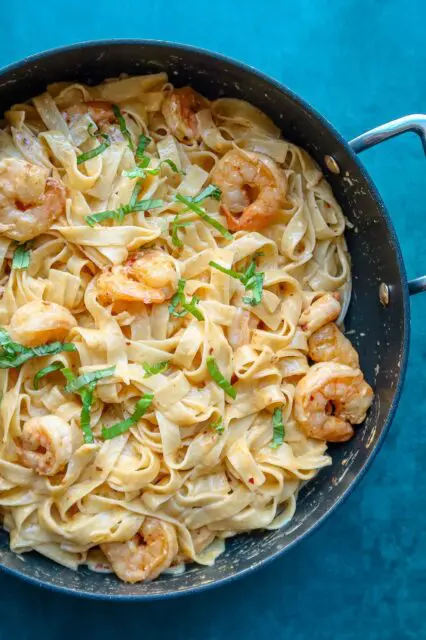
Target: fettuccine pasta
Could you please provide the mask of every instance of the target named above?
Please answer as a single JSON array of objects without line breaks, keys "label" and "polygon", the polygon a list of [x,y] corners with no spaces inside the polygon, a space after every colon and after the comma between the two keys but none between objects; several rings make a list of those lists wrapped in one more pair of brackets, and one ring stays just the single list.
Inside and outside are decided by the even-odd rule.
[{"label": "fettuccine pasta", "polygon": [[285,139],[271,120],[251,104],[230,97],[209,101],[188,87],[175,90],[164,73],[110,80],[96,87],[67,83],[52,84],[44,94],[8,110],[0,134],[0,387],[0,507],[12,550],[18,553],[34,550],[73,570],[84,564],[131,582],[154,579],[164,571],[179,571],[189,562],[211,565],[223,550],[226,538],[251,530],[282,528],[294,515],[299,488],[331,462],[326,441],[345,441],[363,419],[374,397],[359,368],[358,355],[338,327],[350,296],[350,261],[344,237],[345,217],[318,167],[307,153]]}]

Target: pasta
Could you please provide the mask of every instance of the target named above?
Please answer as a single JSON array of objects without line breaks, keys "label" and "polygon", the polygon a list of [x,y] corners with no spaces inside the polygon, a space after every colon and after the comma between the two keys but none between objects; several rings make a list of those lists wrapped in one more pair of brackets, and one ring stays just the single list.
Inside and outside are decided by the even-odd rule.
[{"label": "pasta", "polygon": [[113,79],[95,87],[68,83],[51,84],[44,94],[8,110],[0,134],[0,387],[0,510],[14,552],[34,550],[73,570],[83,563],[98,571],[112,571],[128,583],[154,579],[164,571],[177,571],[189,562],[212,565],[229,537],[255,529],[281,528],[292,519],[300,486],[331,462],[326,442],[349,439],[372,403],[373,393],[359,369],[358,355],[337,326],[350,295],[350,261],[344,238],[345,218],[319,168],[306,152],[282,138],[279,130],[265,114],[246,102],[225,97],[211,102],[188,87],[177,89],[161,74]]}]

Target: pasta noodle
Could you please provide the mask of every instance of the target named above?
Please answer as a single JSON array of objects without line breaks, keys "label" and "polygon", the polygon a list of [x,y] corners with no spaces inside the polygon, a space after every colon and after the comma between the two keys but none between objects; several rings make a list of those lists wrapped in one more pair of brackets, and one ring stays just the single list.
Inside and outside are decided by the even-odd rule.
[{"label": "pasta noodle", "polygon": [[350,295],[350,261],[344,237],[345,218],[320,170],[306,152],[286,140],[267,116],[243,100],[224,98],[210,102],[189,88],[174,89],[164,73],[115,79],[95,87],[58,82],[28,103],[12,106],[0,132],[0,392],[0,508],[12,551],[36,551],[73,570],[83,563],[98,571],[112,571],[128,583],[152,579],[168,569],[177,571],[189,562],[213,564],[229,536],[259,528],[276,529],[288,523],[295,511],[299,488],[332,460],[327,453],[327,440],[346,440],[364,418],[373,396],[358,367],[358,355],[335,324]]}]

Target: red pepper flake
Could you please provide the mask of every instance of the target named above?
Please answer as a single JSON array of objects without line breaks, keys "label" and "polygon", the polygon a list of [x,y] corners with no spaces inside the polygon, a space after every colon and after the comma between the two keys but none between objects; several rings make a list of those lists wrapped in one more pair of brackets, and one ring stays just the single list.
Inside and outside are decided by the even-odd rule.
[{"label": "red pepper flake", "polygon": [[254,484],[255,482],[253,477],[250,477],[248,480],[248,481],[250,484]]}]

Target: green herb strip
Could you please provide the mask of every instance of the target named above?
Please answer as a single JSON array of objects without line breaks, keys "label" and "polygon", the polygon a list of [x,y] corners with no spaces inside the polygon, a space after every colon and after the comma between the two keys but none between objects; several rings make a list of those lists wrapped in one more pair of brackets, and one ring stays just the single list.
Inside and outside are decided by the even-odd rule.
[{"label": "green herb strip", "polygon": [[218,263],[214,261],[210,261],[208,265],[212,267],[229,276],[239,280],[242,281],[244,276],[243,274],[231,269],[224,267]]},{"label": "green herb strip", "polygon": [[175,310],[184,297],[184,288],[186,283],[186,279],[180,279],[178,283],[178,286],[177,291],[173,296],[171,300],[171,304],[169,306],[169,312],[172,316],[176,314]]},{"label": "green herb strip", "polygon": [[16,248],[13,256],[12,265],[12,269],[16,269],[21,270],[27,269],[30,263],[31,255],[29,248],[27,243],[23,243],[25,244],[20,245]]},{"label": "green herb strip", "polygon": [[264,278],[264,273],[258,272],[255,271],[256,265],[254,259],[245,272],[238,272],[234,270],[226,268],[219,264],[213,261],[208,262],[210,266],[240,281],[244,286],[247,291],[253,291],[253,297],[243,297],[243,301],[247,304],[254,306],[258,305],[262,301]]},{"label": "green herb strip", "polygon": [[108,428],[104,427],[102,429],[102,437],[107,440],[118,436],[124,433],[137,423],[144,415],[150,406],[155,395],[151,393],[145,393],[141,399],[136,404],[133,414],[128,418]]},{"label": "green herb strip", "polygon": [[192,223],[189,221],[180,221],[179,218],[180,214],[177,214],[172,222],[172,244],[176,247],[182,247],[183,243],[180,239],[178,235],[178,230],[188,226]]},{"label": "green herb strip", "polygon": [[180,193],[175,196],[176,201],[186,205],[187,209],[188,209],[198,214],[201,219],[221,233],[226,239],[232,240],[233,238],[232,234],[220,223],[209,215],[205,210],[198,206],[193,200],[188,197],[182,196]]},{"label": "green herb strip", "polygon": [[100,380],[112,376],[115,370],[115,366],[113,366],[108,368],[100,370],[89,372],[76,377],[70,382],[66,385],[65,390],[67,392],[76,392],[82,388],[87,386]]},{"label": "green herb strip", "polygon": [[83,433],[83,439],[86,444],[90,444],[94,442],[94,437],[93,432],[91,428],[90,421],[91,408],[93,403],[93,394],[95,386],[95,381],[86,387],[81,389],[79,392],[82,402],[82,409],[80,415],[80,427]]},{"label": "green herb strip", "polygon": [[125,120],[118,105],[113,105],[112,108],[115,116],[119,124],[122,135],[127,140],[130,150],[134,153],[134,145],[132,140],[131,135],[126,125]]},{"label": "green herb strip", "polygon": [[160,165],[165,164],[167,164],[171,169],[174,173],[176,173],[183,174],[184,172],[179,170],[175,163],[170,159],[165,159],[160,162]]},{"label": "green herb strip", "polygon": [[162,160],[158,166],[158,167],[150,169],[146,168],[149,164],[150,159],[144,156],[143,162],[136,168],[132,170],[128,171],[123,171],[122,175],[129,178],[144,178],[148,175],[156,175],[160,172],[162,164],[167,164],[172,170],[177,173],[181,173],[174,162],[169,159]]},{"label": "green herb strip", "polygon": [[59,370],[63,368],[63,363],[58,361],[57,361],[41,369],[36,373],[34,377],[33,382],[34,389],[39,390],[39,383],[41,379],[51,373]]},{"label": "green herb strip", "polygon": [[[147,170],[139,167],[138,168],[128,171],[123,171],[122,175],[125,177],[132,178],[130,179],[137,178],[141,178],[141,179],[145,178],[147,174]],[[151,175],[154,171],[158,174],[159,170],[150,170]]]},{"label": "green herb strip", "polygon": [[17,368],[26,362],[31,359],[49,355],[56,355],[62,352],[76,351],[76,346],[72,343],[51,342],[50,344],[29,348],[12,341],[7,333],[4,329],[0,329],[0,369]]},{"label": "green herb strip", "polygon": [[271,448],[275,449],[282,445],[284,441],[285,430],[284,427],[281,408],[276,408],[273,413],[272,421],[273,429],[273,439],[271,444]]},{"label": "green herb strip", "polygon": [[219,368],[214,357],[210,356],[207,359],[207,368],[210,375],[213,380],[218,386],[224,390],[224,392],[232,398],[235,399],[237,395],[237,391],[228,380],[224,377]]},{"label": "green herb strip", "polygon": [[253,290],[253,296],[252,298],[245,296],[243,298],[243,302],[252,306],[255,306],[261,303],[263,292],[264,277],[264,273],[256,273],[247,283],[245,286],[246,290]]},{"label": "green herb strip", "polygon": [[225,428],[221,419],[219,419],[216,421],[211,423],[210,426],[218,435],[222,435],[224,432]]},{"label": "green herb strip", "polygon": [[167,370],[169,366],[169,361],[164,361],[151,365],[145,361],[142,366],[145,372],[144,378],[148,378],[152,376],[163,372]]},{"label": "green herb strip", "polygon": [[164,206],[164,201],[159,199],[146,199],[137,201],[135,206],[125,205],[115,210],[104,211],[90,215],[85,217],[87,224],[93,228],[96,224],[108,219],[114,219],[121,223],[124,219],[125,215],[136,212],[147,211],[145,210],[160,208]]},{"label": "green herb strip", "polygon": [[[189,313],[191,313],[197,320],[204,320],[204,317],[201,311],[197,306],[200,300],[197,296],[193,296],[190,302],[187,302],[184,293],[184,288],[186,283],[186,279],[180,279],[178,283],[178,289],[172,298],[169,307],[169,314],[176,317],[182,317]],[[180,304],[182,311],[178,311],[177,308]]]},{"label": "green herb strip", "polygon": [[[94,442],[94,437],[90,423],[90,414],[93,401],[93,395],[96,384],[96,380],[92,380],[88,385],[74,391],[81,397],[82,403],[82,408],[80,414],[80,427],[83,433],[83,439],[86,444],[90,444]],[[74,383],[79,378],[68,368],[65,367],[60,370],[69,384],[65,387],[65,391],[69,385]]]},{"label": "green herb strip", "polygon": [[111,144],[109,137],[105,135],[101,134],[104,140],[100,145],[87,152],[81,154],[77,156],[77,166],[99,155],[105,151]]},{"label": "green herb strip", "polygon": [[142,188],[142,184],[139,180],[134,186],[132,192],[129,202],[128,206],[132,209],[136,206],[138,197]]},{"label": "green herb strip", "polygon": [[61,369],[61,372],[64,376],[68,382],[70,382],[76,378],[76,377],[69,368],[65,367]]},{"label": "green herb strip", "polygon": [[205,320],[203,314],[200,309],[197,308],[197,304],[201,301],[198,297],[194,295],[191,300],[190,302],[182,301],[181,304],[183,308],[184,309],[188,312],[192,314],[197,320],[201,321]]},{"label": "green herb strip", "polygon": [[191,200],[197,204],[207,198],[211,197],[219,201],[221,198],[222,193],[219,187],[213,184],[210,184],[195,197]]},{"label": "green herb strip", "polygon": [[145,136],[146,135],[141,134],[139,137],[138,143],[136,151],[136,159],[138,162],[142,160],[144,156],[144,154],[146,147],[150,144],[151,140],[150,138]]}]

